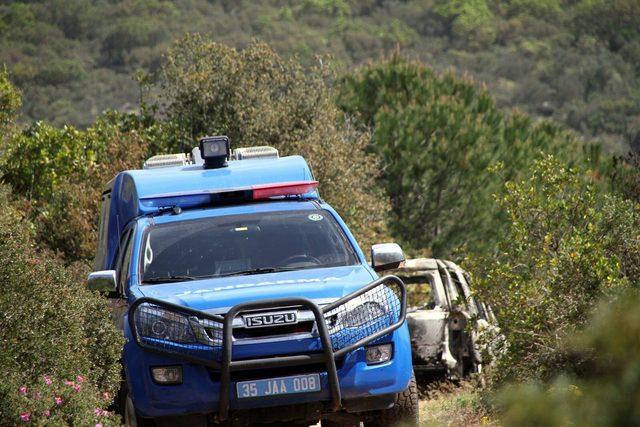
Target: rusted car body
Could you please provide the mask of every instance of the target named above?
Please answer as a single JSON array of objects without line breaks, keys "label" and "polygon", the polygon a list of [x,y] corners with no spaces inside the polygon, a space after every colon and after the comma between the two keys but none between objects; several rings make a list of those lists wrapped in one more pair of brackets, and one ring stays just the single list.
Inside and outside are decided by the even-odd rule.
[{"label": "rusted car body", "polygon": [[441,374],[453,379],[458,379],[482,370],[483,360],[487,343],[480,337],[489,335],[498,336],[499,331],[495,317],[490,307],[474,297],[471,291],[469,274],[453,262],[439,259],[420,258],[407,260],[404,266],[396,270],[395,274],[407,284],[413,297],[410,301],[411,306],[407,310],[407,320],[410,332],[413,364],[416,373],[430,373]]}]

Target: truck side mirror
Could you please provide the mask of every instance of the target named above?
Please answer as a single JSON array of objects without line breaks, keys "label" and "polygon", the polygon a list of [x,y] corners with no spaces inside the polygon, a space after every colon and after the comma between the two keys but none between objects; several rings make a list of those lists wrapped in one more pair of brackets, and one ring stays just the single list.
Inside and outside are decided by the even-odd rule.
[{"label": "truck side mirror", "polygon": [[94,290],[104,292],[115,292],[117,289],[116,274],[116,270],[105,270],[89,273],[88,279],[87,286],[89,290]]},{"label": "truck side mirror", "polygon": [[372,266],[375,271],[383,271],[397,268],[405,259],[403,252],[399,245],[395,243],[385,243],[381,244],[376,244],[371,247],[371,254]]}]

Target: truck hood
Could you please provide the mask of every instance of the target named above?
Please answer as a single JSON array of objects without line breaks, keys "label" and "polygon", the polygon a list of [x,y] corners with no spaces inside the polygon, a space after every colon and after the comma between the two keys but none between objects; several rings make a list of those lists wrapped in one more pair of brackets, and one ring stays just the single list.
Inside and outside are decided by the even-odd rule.
[{"label": "truck hood", "polygon": [[237,276],[173,283],[140,286],[137,290],[145,296],[162,300],[194,309],[216,314],[224,313],[236,304],[248,301],[288,297],[303,297],[313,300],[319,304],[328,303],[357,290],[376,278],[365,266],[353,266],[324,268],[241,276]]}]

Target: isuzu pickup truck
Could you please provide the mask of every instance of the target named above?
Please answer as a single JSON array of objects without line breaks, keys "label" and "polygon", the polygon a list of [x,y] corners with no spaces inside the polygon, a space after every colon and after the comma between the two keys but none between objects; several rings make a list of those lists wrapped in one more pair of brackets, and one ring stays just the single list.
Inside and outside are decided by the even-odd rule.
[{"label": "isuzu pickup truck", "polygon": [[127,339],[122,355],[123,379],[119,404],[126,425],[249,425],[271,423],[293,425],[359,425],[417,424],[417,391],[413,374],[409,333],[405,322],[406,294],[404,283],[395,276],[378,277],[378,272],[396,268],[405,259],[399,245],[388,243],[373,245],[369,263],[342,219],[319,195],[318,186],[305,160],[298,156],[280,157],[273,147],[256,147],[230,150],[227,137],[205,137],[191,154],[155,156],[146,162],[143,169],[120,172],[102,192],[99,240],[94,271],[88,277],[89,288],[108,293],[115,318]]}]

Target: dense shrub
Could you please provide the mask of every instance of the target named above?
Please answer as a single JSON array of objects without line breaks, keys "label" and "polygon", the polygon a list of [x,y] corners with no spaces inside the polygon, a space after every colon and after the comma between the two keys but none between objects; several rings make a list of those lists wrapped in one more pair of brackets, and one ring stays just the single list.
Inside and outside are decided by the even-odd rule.
[{"label": "dense shrub", "polygon": [[508,182],[506,195],[498,199],[498,204],[509,217],[505,234],[496,248],[495,255],[475,260],[471,267],[476,279],[476,288],[485,300],[492,303],[508,345],[494,369],[494,378],[500,382],[507,380],[524,380],[531,378],[549,379],[560,370],[579,369],[580,362],[567,353],[567,340],[584,325],[596,302],[601,298],[614,295],[621,289],[640,286],[640,210],[636,204],[611,196],[602,196],[583,174],[568,169],[550,156],[537,162],[530,176],[516,182]]},{"label": "dense shrub", "polygon": [[[33,226],[13,204],[9,190],[4,184],[0,189],[0,202],[3,207],[0,217],[0,274],[2,285],[0,296],[0,370],[4,374],[0,391],[0,425],[19,424],[21,414],[27,413],[35,419],[46,417],[41,413],[48,409],[52,418],[69,424],[86,425],[87,420],[99,421],[94,412],[96,407],[104,409],[109,403],[101,398],[104,392],[114,395],[120,380],[119,360],[122,342],[120,333],[111,322],[107,302],[87,291],[83,282],[78,282],[51,253],[36,250],[32,232]],[[49,388],[43,383],[45,375],[57,382]],[[64,380],[76,382],[65,389],[60,383]],[[58,404],[53,400],[57,396],[65,401]],[[23,386],[27,388],[24,394],[19,388]],[[80,386],[76,391],[72,386]]]},{"label": "dense shrub", "polygon": [[10,183],[15,191],[29,199],[49,199],[59,184],[59,180],[79,170],[84,171],[89,163],[95,161],[99,142],[86,137],[85,133],[72,126],[57,128],[45,122],[36,122],[27,127],[8,144],[3,153],[7,161],[3,169],[3,175],[5,182]]},{"label": "dense shrub", "polygon": [[[263,43],[253,43],[240,51],[198,36],[187,36],[168,53],[158,90],[160,102],[156,107],[160,116],[168,117],[168,128],[180,131],[180,146],[167,147],[173,149],[189,149],[196,144],[197,137],[213,134],[225,134],[229,136],[234,147],[254,145],[270,145],[278,148],[283,155],[300,154],[307,159],[321,185],[321,194],[339,211],[364,246],[372,242],[386,238],[385,222],[388,204],[386,196],[377,186],[375,179],[380,167],[374,156],[365,153],[370,134],[354,129],[332,102],[331,89],[324,80],[330,77],[326,68],[316,66],[304,69],[297,61],[284,59]],[[167,140],[177,142],[170,133]]]},{"label": "dense shrub", "polygon": [[122,170],[140,167],[147,151],[147,144],[142,130],[129,126],[126,130],[119,115],[110,113],[101,118],[84,132],[69,125],[59,129],[45,122],[35,122],[9,141],[4,151],[3,181],[12,185],[16,193],[26,199],[22,206],[28,211],[36,227],[39,241],[60,254],[69,262],[91,259],[95,253],[99,201],[101,191],[109,180]]},{"label": "dense shrub", "polygon": [[560,374],[550,385],[532,381],[522,385],[509,387],[501,393],[502,426],[583,426],[596,427],[640,425],[640,408],[637,403],[638,393],[640,389],[640,340],[640,312],[638,308],[640,298],[636,292],[623,295],[613,300],[606,300],[600,303],[585,331],[568,343],[569,351],[579,358],[587,361],[582,368],[579,376],[569,373]]}]

